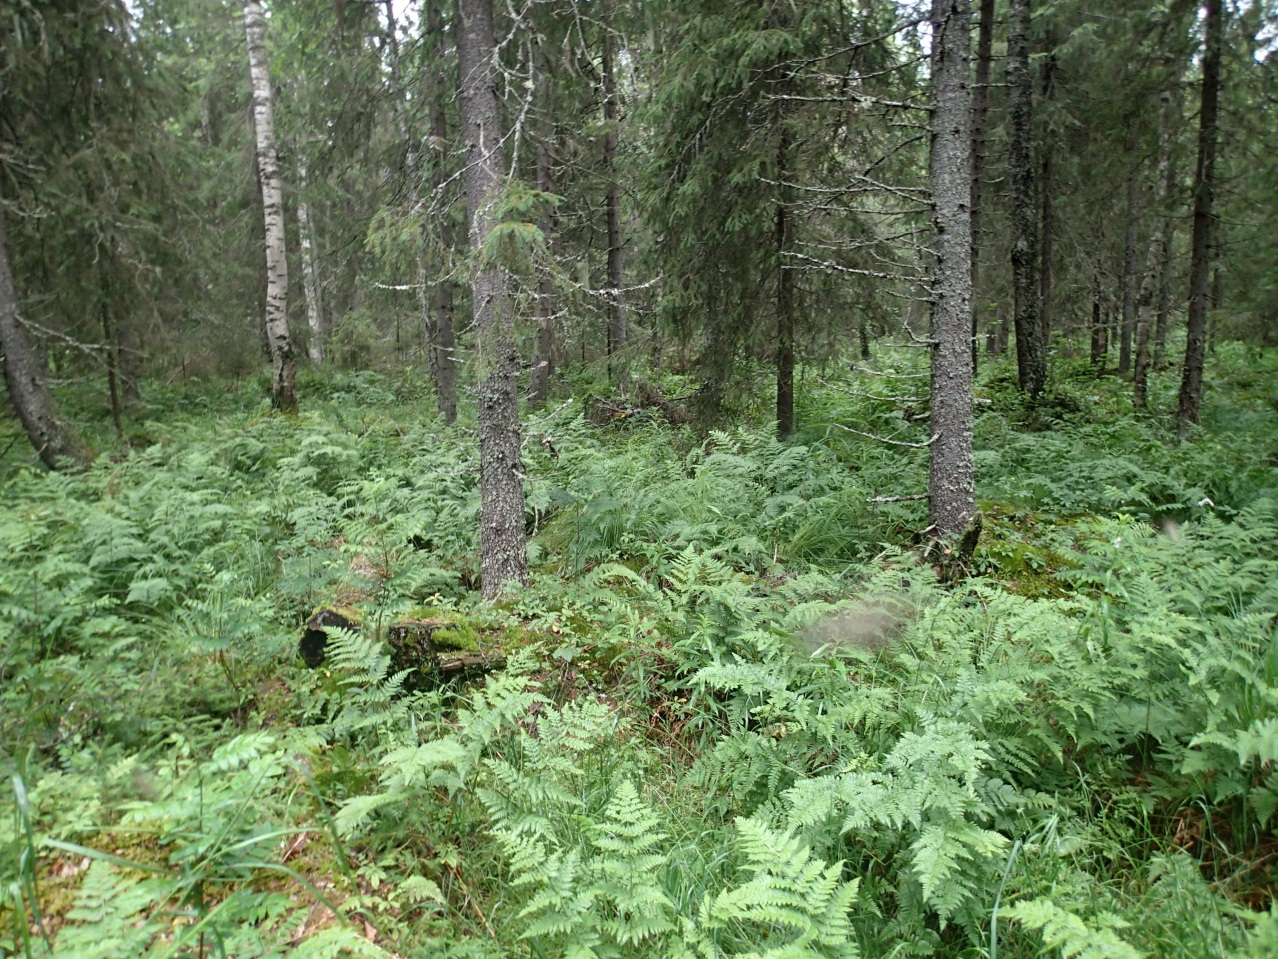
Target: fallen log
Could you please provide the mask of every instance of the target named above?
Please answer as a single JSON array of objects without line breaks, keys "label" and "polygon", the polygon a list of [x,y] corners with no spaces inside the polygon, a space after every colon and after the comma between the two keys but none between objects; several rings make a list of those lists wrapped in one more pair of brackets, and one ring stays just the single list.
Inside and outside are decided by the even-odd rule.
[{"label": "fallen log", "polygon": [[[453,614],[409,616],[388,626],[386,645],[390,653],[390,673],[409,672],[401,688],[407,693],[430,690],[454,679],[471,679],[504,666],[506,657],[499,645],[484,640],[469,622]],[[317,668],[324,663],[328,636],[326,627],[360,630],[361,622],[358,611],[347,607],[320,607],[309,619],[299,643],[299,654],[308,667]]]}]

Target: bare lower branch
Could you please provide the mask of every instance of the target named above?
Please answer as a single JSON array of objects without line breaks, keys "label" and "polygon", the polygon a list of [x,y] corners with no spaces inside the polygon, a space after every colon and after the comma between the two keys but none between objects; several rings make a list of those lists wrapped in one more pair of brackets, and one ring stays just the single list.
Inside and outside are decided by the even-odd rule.
[{"label": "bare lower branch", "polygon": [[836,423],[835,426],[848,432],[882,443],[895,446],[910,448],[928,448],[940,437],[940,433],[934,433],[926,442],[909,442],[896,440],[861,431]]},{"label": "bare lower branch", "polygon": [[903,403],[915,403],[924,401],[925,397],[903,396],[885,396],[867,393],[835,385],[828,382],[823,378],[817,377],[818,382],[825,387],[844,394],[860,398],[864,398],[882,402]]},{"label": "bare lower branch", "polygon": [[931,372],[902,374],[900,373],[892,373],[872,370],[868,368],[851,364],[849,369],[853,372],[857,372],[880,377],[906,379],[913,378],[917,379],[930,378]]}]

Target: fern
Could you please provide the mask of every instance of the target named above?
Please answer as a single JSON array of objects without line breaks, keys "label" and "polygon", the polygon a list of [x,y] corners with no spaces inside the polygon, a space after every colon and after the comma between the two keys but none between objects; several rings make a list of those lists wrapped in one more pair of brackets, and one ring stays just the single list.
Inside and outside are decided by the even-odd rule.
[{"label": "fern", "polygon": [[1059,949],[1063,959],[1142,959],[1143,954],[1127,943],[1118,933],[1128,925],[1119,917],[1109,913],[1100,913],[1091,925],[1046,897],[1014,904],[1006,912],[1007,917],[1022,924],[1025,928],[1040,932],[1045,949]]},{"label": "fern", "polygon": [[819,959],[855,959],[859,955],[849,914],[857,898],[858,880],[841,881],[841,864],[827,865],[816,858],[793,832],[778,832],[755,820],[746,819],[737,821],[738,846],[745,858],[744,869],[753,875],[744,883],[703,902],[698,918],[698,945],[705,956],[736,956],[742,959]]}]

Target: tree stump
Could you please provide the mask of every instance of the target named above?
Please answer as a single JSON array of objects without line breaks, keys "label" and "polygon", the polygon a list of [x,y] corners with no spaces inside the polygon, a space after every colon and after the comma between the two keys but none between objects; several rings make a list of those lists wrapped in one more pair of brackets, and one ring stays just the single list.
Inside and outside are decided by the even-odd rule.
[{"label": "tree stump", "polygon": [[361,617],[357,610],[349,607],[323,606],[317,609],[308,620],[298,646],[299,654],[309,668],[318,668],[324,661],[328,638],[325,628],[332,627],[357,630],[361,628]]}]

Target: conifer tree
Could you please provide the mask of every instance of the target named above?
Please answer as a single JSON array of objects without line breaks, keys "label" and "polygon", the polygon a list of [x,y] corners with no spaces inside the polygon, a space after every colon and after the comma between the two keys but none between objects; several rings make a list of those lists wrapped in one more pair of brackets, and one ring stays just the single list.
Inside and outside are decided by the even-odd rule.
[{"label": "conifer tree", "polygon": [[8,249],[8,239],[2,187],[0,189],[0,351],[3,355],[3,369],[10,400],[37,455],[51,470],[86,462],[87,451],[77,436],[58,416],[47,382],[47,374],[42,361],[20,321],[18,296],[13,279]]},{"label": "conifer tree", "polygon": [[527,578],[527,565],[519,414],[516,384],[519,356],[514,334],[514,306],[503,267],[486,247],[497,220],[497,207],[503,188],[503,136],[497,92],[499,78],[491,0],[460,0],[459,51],[460,55],[462,131],[466,155],[465,183],[468,209],[472,299],[476,330],[478,423],[480,448],[482,588],[484,598],[493,599]]},{"label": "conifer tree", "polygon": [[971,92],[969,84],[970,0],[933,0],[931,18],[932,28],[931,117],[929,177],[931,198],[932,328],[930,518],[937,537],[948,541],[965,533],[975,514],[975,491],[972,446],[972,367],[969,343],[971,310],[971,235],[970,230]]},{"label": "conifer tree", "polygon": [[1209,299],[1209,283],[1218,124],[1218,110],[1222,60],[1223,0],[1205,0],[1205,31],[1200,103],[1198,149],[1194,180],[1191,260],[1186,348],[1177,411],[1181,432],[1198,421],[1201,402]]},{"label": "conifer tree", "polygon": [[1013,302],[1019,382],[1021,389],[1031,396],[1037,396],[1045,386],[1047,371],[1039,312],[1039,302],[1037,198],[1032,148],[1032,118],[1033,82],[1029,61],[1031,0],[1012,0],[1008,30],[1008,83],[1012,100],[1009,115],[1009,156],[1014,234],[1011,258],[1012,268]]}]

